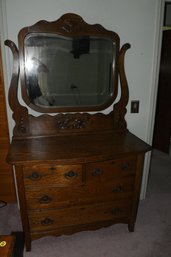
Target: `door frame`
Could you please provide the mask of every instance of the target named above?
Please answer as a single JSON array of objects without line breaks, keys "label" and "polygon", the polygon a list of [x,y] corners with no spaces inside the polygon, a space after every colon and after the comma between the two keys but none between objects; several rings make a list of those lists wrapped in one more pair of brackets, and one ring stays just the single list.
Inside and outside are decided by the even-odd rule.
[{"label": "door frame", "polygon": [[[150,95],[151,93],[150,101],[148,119],[148,123],[146,137],[146,141],[152,146],[155,121],[156,108],[157,102],[158,82],[159,77],[160,61],[162,42],[162,31],[164,15],[165,7],[165,3],[167,2],[171,2],[171,0],[158,0],[157,4],[156,5],[156,16],[155,25],[156,23],[155,30],[154,44],[153,53],[153,63],[152,67],[151,86],[151,90]],[[144,199],[146,195],[147,188],[150,169],[151,157],[151,153],[147,153],[146,156],[144,166],[144,170],[142,183],[141,194],[141,199]]]}]

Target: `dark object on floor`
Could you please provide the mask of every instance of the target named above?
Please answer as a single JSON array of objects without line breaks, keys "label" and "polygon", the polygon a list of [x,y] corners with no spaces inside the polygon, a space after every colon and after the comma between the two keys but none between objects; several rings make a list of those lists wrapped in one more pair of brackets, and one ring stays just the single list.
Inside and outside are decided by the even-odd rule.
[{"label": "dark object on floor", "polygon": [[16,231],[18,232],[12,232],[11,235],[15,237],[15,243],[13,249],[13,257],[23,257],[24,243],[24,233],[22,232]]},{"label": "dark object on floor", "polygon": [[0,208],[2,208],[6,206],[7,204],[5,201],[1,200],[0,201]]}]

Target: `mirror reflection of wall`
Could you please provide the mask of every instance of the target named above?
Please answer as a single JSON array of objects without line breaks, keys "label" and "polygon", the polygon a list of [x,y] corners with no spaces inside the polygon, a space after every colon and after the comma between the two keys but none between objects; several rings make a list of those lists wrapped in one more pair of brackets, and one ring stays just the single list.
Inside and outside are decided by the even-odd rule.
[{"label": "mirror reflection of wall", "polygon": [[25,38],[25,58],[26,82],[29,98],[34,104],[42,106],[94,106],[103,104],[109,100],[113,91],[112,70],[114,65],[113,61],[115,46],[111,40],[103,38],[97,38],[93,37],[89,38],[85,37],[77,38],[76,39],[59,37],[45,34],[41,35],[32,34]]}]

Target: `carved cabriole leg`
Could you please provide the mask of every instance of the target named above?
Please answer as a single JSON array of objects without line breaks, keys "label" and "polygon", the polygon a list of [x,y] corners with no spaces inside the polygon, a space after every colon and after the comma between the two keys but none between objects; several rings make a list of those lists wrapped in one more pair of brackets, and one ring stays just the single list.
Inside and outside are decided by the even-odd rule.
[{"label": "carved cabriole leg", "polygon": [[119,69],[119,74],[121,90],[121,96],[119,101],[115,104],[113,109],[114,113],[114,128],[117,129],[126,129],[127,127],[127,125],[124,116],[125,118],[126,110],[126,106],[128,102],[129,94],[128,86],[125,72],[124,63],[124,59],[126,51],[130,48],[130,44],[124,44],[120,50],[119,55],[119,61],[118,65]]},{"label": "carved cabriole leg", "polygon": [[25,196],[25,192],[23,174],[23,170],[22,166],[16,166],[15,169],[16,177],[17,181],[17,185],[19,201],[20,208],[21,218],[24,234],[25,241],[26,251],[31,251],[31,240],[30,233],[29,222],[27,213],[27,208]]}]

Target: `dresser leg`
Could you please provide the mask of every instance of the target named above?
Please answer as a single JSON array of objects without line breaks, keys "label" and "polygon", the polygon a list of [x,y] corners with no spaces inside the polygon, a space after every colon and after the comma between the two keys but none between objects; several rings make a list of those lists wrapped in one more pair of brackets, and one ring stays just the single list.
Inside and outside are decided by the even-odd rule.
[{"label": "dresser leg", "polygon": [[134,232],[134,225],[136,225],[132,222],[131,221],[128,225],[128,228],[129,232]]},{"label": "dresser leg", "polygon": [[26,252],[27,251],[31,251],[31,240],[26,238],[25,241]]}]

